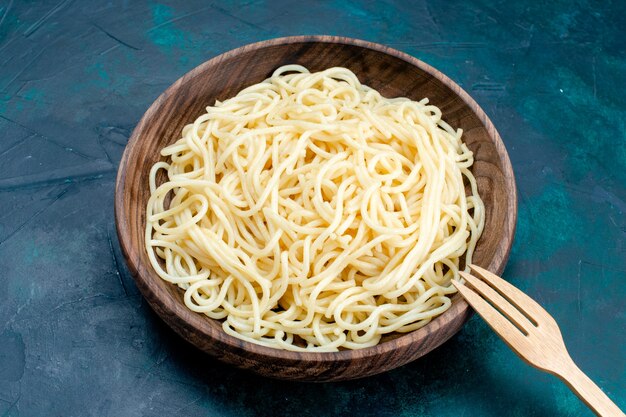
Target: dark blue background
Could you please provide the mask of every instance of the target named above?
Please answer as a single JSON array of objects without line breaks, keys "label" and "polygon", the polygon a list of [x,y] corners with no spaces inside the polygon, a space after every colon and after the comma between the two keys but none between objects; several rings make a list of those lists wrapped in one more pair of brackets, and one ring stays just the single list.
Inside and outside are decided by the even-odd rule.
[{"label": "dark blue background", "polygon": [[140,297],[124,265],[114,229],[113,192],[117,165],[132,129],[152,101],[178,77],[209,58],[243,44],[285,35],[326,34],[349,36],[386,44],[418,57],[447,74],[469,92],[491,117],[507,146],[516,173],[520,197],[517,236],[505,277],[537,299],[560,323],[572,357],[622,408],[626,408],[626,103],[626,1],[321,1],[178,2],[99,1],[24,2],[0,1],[0,382],[0,416],[342,415],[425,416],[590,416],[590,412],[555,378],[524,365],[476,316],[455,338],[427,356],[394,372],[359,381],[315,385],[267,380],[222,364],[188,346],[159,320]]}]

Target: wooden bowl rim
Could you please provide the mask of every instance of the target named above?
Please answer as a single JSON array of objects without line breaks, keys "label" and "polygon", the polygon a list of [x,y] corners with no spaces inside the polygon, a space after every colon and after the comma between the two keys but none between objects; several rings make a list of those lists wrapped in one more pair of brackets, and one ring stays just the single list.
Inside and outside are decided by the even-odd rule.
[{"label": "wooden bowl rim", "polygon": [[199,65],[181,77],[169,87],[155,100],[144,114],[130,137],[119,165],[116,183],[115,198],[115,220],[121,247],[132,275],[142,293],[146,291],[155,299],[160,300],[159,313],[162,318],[173,315],[178,317],[188,331],[200,333],[213,343],[218,342],[233,350],[253,352],[258,356],[265,357],[269,362],[273,359],[313,364],[317,363],[344,362],[358,358],[363,359],[378,357],[392,352],[398,349],[421,341],[429,335],[429,329],[443,322],[465,314],[468,318],[472,312],[465,300],[457,294],[453,298],[451,307],[424,327],[371,347],[355,350],[345,350],[337,352],[296,352],[267,347],[241,340],[227,334],[223,330],[211,327],[200,313],[195,313],[190,316],[186,314],[189,310],[181,303],[170,296],[167,292],[149,284],[152,280],[161,280],[149,264],[142,265],[142,255],[137,256],[137,265],[131,252],[144,251],[144,248],[133,248],[130,237],[121,231],[123,224],[130,230],[129,215],[124,209],[123,198],[125,190],[126,171],[129,166],[129,155],[134,147],[140,142],[141,131],[144,125],[163,101],[176,94],[180,87],[188,79],[193,78],[215,62],[235,57],[243,53],[275,46],[297,43],[320,43],[339,44],[356,46],[392,56],[417,67],[437,79],[461,98],[483,124],[498,151],[503,173],[509,201],[513,200],[513,211],[508,213],[504,227],[508,240],[501,240],[488,268],[498,274],[502,272],[509,256],[513,241],[517,216],[517,192],[514,175],[508,154],[500,136],[489,118],[479,105],[457,84],[441,72],[422,61],[401,51],[376,43],[347,37],[318,35],[306,35],[276,38],[245,45],[219,55]]}]

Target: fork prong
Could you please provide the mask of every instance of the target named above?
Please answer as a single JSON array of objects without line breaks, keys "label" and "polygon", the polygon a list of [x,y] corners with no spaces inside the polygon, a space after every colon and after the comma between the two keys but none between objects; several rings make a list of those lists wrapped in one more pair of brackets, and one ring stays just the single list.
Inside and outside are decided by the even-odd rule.
[{"label": "fork prong", "polygon": [[498,311],[473,290],[458,281],[452,280],[452,283],[465,299],[474,309],[490,326],[518,355],[523,356],[524,349],[528,346],[528,341],[525,335]]},{"label": "fork prong", "polygon": [[466,272],[459,271],[459,273],[473,288],[477,292],[501,312],[520,329],[527,335],[534,325],[513,305],[496,291],[479,279]]},{"label": "fork prong", "polygon": [[488,283],[508,300],[536,324],[543,322],[546,324],[553,320],[549,313],[535,301],[516,287],[494,274],[476,265],[471,264],[470,267],[478,276]]}]

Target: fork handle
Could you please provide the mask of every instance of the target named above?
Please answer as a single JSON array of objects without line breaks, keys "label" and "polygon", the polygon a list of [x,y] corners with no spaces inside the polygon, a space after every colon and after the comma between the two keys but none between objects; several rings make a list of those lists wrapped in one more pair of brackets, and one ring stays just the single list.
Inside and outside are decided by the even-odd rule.
[{"label": "fork handle", "polygon": [[617,406],[584,372],[580,370],[576,364],[569,358],[569,362],[557,375],[585,404],[600,417],[624,417],[625,415]]}]

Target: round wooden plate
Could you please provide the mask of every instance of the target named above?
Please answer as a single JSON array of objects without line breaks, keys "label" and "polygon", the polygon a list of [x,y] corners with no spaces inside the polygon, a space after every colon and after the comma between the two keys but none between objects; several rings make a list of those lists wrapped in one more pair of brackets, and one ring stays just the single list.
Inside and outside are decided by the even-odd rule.
[{"label": "round wooden plate", "polygon": [[469,305],[458,295],[454,295],[451,308],[424,327],[411,333],[389,337],[376,346],[360,350],[347,350],[334,353],[301,353],[268,348],[239,340],[223,332],[220,322],[188,310],[182,300],[183,291],[159,278],[150,265],[144,245],[145,211],[149,196],[148,177],[151,166],[161,158],[160,150],[180,137],[182,128],[205,112],[206,106],[233,96],[243,88],[266,79],[277,67],[287,64],[301,64],[313,72],[336,66],[349,68],[357,75],[362,83],[376,89],[388,97],[405,96],[417,101],[425,97],[442,110],[444,119],[454,128],[463,128],[463,140],[474,153],[475,161],[472,170],[486,208],[486,222],[484,232],[477,245],[474,262],[498,274],[503,270],[512,244],[517,214],[515,181],[508,155],[499,135],[488,117],[470,96],[441,72],[413,57],[382,45],[346,38],[323,36],[302,36],[270,40],[245,46],[215,57],[187,73],[164,92],[148,109],[131,136],[120,164],[116,185],[115,206],[117,231],[129,267],[141,292],[156,313],[179,334],[194,345],[221,360],[270,377],[299,380],[322,381],[354,379],[387,371],[417,359],[443,343],[456,333],[470,316]]}]

